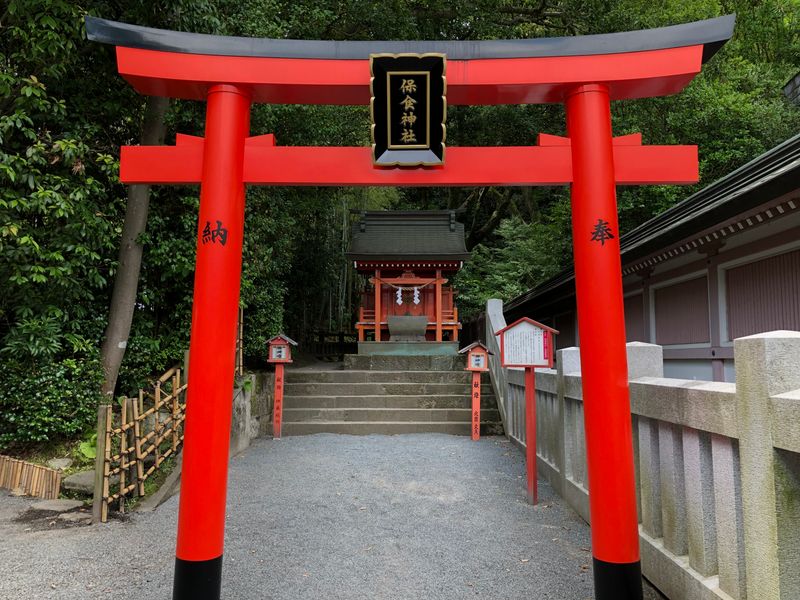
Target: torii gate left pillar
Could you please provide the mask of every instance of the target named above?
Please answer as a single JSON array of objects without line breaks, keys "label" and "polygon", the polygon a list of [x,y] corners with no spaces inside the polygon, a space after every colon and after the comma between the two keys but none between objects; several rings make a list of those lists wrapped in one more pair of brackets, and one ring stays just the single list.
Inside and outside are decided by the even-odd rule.
[{"label": "torii gate left pillar", "polygon": [[205,139],[199,212],[188,387],[189,391],[184,432],[183,459],[174,584],[174,598],[220,598],[231,410],[231,392],[234,382],[234,363],[218,358],[235,355],[243,244],[245,197],[243,170],[245,141],[249,132],[251,94],[248,89],[230,85],[214,85],[208,89]]},{"label": "torii gate left pillar", "polygon": [[415,42],[420,50],[448,55],[448,105],[566,103],[569,138],[540,135],[538,147],[448,147],[446,166],[414,169],[383,168],[372,165],[370,147],[278,147],[272,135],[248,137],[249,103],[369,104],[369,54],[405,51],[409,42],[306,42],[281,40],[246,40],[154,30],[88,17],[88,39],[116,44],[119,71],[140,93],[208,101],[205,139],[178,135],[175,147],[123,147],[120,177],[124,183],[201,184],[185,439],[173,600],[216,600],[220,599],[228,453],[243,231],[245,184],[336,186],[502,186],[571,185],[584,404],[596,599],[601,600],[641,600],[642,594],[627,376],[615,185],[695,183],[698,179],[697,148],[692,146],[642,146],[640,134],[611,137],[610,101],[673,94],[684,88],[731,35],[735,19],[728,17],[647,31],[572,38],[477,42]]}]

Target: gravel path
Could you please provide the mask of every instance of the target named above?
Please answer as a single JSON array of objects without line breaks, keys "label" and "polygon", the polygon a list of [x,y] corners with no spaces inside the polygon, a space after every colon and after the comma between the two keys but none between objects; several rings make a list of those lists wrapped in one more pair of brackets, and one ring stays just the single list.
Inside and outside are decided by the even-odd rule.
[{"label": "gravel path", "polygon": [[[434,434],[358,437],[323,435],[260,440],[232,462],[223,587],[224,600],[286,599],[377,600],[485,598],[489,599],[590,600],[592,596],[588,526],[540,480],[540,504],[534,508],[525,502],[523,455],[502,438],[485,438],[474,444],[469,438]],[[0,580],[0,599],[170,599],[177,498],[172,498],[154,513],[135,514],[130,521],[53,531],[36,531],[11,519],[31,502],[0,495],[0,560],[5,574]]]}]

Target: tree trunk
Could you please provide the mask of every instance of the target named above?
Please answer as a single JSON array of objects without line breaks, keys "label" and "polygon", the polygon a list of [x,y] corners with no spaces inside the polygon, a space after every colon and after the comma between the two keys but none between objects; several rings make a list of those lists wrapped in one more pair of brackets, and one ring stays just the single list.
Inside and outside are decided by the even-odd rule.
[{"label": "tree trunk", "polygon": [[[150,185],[130,185],[128,191],[127,204],[119,255],[119,263],[111,299],[108,323],[101,351],[101,358],[105,375],[102,392],[109,401],[114,393],[121,363],[124,356],[133,317],[142,257],[143,248],[139,241],[139,236],[145,231],[149,207]],[[142,126],[141,145],[163,145],[166,130],[165,117],[170,99],[152,96],[147,99],[146,108]]]},{"label": "tree trunk", "polygon": [[486,188],[499,197],[499,201],[489,219],[478,229],[473,229],[468,233],[466,245],[470,251],[496,229],[500,222],[507,213],[506,209],[509,205],[511,201],[511,193],[508,189],[502,193],[498,192],[495,188]]}]

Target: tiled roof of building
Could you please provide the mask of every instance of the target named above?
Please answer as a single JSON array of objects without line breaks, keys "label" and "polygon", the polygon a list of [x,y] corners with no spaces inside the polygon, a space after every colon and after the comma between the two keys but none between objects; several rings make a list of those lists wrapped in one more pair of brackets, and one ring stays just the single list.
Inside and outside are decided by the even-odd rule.
[{"label": "tiled roof of building", "polygon": [[346,256],[353,260],[453,260],[462,261],[470,257],[466,248],[464,225],[456,220],[456,211],[365,211],[360,213],[360,220],[352,226],[351,244]]}]

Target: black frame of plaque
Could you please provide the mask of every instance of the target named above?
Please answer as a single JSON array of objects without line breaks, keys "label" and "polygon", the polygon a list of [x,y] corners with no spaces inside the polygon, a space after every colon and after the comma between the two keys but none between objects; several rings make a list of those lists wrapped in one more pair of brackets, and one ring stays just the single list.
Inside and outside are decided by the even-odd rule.
[{"label": "black frame of plaque", "polygon": [[[444,164],[446,129],[446,55],[439,53],[427,53],[421,54],[404,53],[400,54],[370,54],[371,94],[370,110],[372,123],[371,128],[373,163],[377,166],[432,166]],[[404,84],[408,76],[413,77],[415,85],[413,91],[402,91],[397,82]],[[413,108],[404,108],[404,104],[410,96]],[[411,125],[402,120],[410,116],[415,120]]]}]

